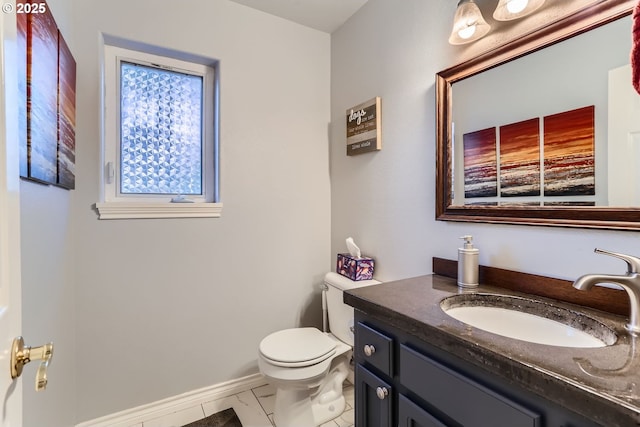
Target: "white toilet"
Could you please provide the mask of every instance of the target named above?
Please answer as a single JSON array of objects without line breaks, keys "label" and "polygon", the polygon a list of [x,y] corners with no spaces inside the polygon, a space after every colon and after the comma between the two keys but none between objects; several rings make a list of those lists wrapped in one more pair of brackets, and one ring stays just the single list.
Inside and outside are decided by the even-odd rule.
[{"label": "white toilet", "polygon": [[274,421],[277,427],[311,427],[318,426],[339,416],[345,410],[345,401],[342,391],[343,382],[350,374],[350,359],[354,342],[353,327],[353,308],[343,303],[343,290],[380,283],[375,280],[353,281],[336,273],[327,273],[324,280],[323,303],[324,308],[325,296],[330,329],[331,333],[323,332],[315,328],[298,328],[282,330],[269,335],[262,340],[259,346],[258,364],[260,371],[276,390]]}]

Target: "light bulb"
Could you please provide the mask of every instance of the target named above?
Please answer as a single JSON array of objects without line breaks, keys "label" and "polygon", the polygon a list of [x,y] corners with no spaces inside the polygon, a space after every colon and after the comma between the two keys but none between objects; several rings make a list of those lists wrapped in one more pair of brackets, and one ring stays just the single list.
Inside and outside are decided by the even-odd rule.
[{"label": "light bulb", "polygon": [[507,21],[515,19],[518,19],[531,14],[541,7],[545,2],[545,0],[500,0],[493,14],[494,19],[498,21]]},{"label": "light bulb", "polygon": [[489,33],[490,27],[484,19],[480,10],[473,0],[459,0],[454,19],[453,28],[448,42],[455,45],[468,43],[476,40]]},{"label": "light bulb", "polygon": [[508,11],[512,14],[516,14],[521,12],[527,7],[528,1],[529,0],[510,0],[507,4],[506,6]]},{"label": "light bulb", "polygon": [[467,26],[459,30],[458,33],[459,37],[466,40],[473,36],[476,30],[476,26],[474,23],[473,25]]}]

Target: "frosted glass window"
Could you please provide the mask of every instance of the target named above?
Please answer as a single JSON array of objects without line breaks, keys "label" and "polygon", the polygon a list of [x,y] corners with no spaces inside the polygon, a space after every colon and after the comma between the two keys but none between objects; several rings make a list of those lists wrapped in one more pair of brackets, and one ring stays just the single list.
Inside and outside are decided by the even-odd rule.
[{"label": "frosted glass window", "polygon": [[202,136],[203,104],[203,77],[124,61],[120,65],[120,194],[160,194],[201,195],[203,176],[203,140]]},{"label": "frosted glass window", "polygon": [[222,208],[219,177],[220,165],[219,145],[220,133],[220,60],[199,55],[112,37],[104,34],[103,85],[101,89],[102,109],[102,158],[100,199],[95,205],[100,219],[183,218],[216,218],[221,216]]}]

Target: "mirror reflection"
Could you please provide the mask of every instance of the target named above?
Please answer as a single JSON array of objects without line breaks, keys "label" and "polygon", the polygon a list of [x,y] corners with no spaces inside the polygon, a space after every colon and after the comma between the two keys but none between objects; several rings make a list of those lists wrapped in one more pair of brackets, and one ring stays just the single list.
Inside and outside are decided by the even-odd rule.
[{"label": "mirror reflection", "polygon": [[452,206],[640,206],[640,97],[631,86],[631,16],[626,17],[520,58],[454,83],[452,89]]}]

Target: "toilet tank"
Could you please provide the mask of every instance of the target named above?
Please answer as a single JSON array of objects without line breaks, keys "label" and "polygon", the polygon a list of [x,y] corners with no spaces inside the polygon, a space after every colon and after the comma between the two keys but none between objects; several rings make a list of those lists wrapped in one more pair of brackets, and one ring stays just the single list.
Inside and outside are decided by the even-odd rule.
[{"label": "toilet tank", "polygon": [[337,273],[331,272],[325,275],[324,283],[327,287],[326,297],[327,299],[327,308],[330,332],[343,342],[351,346],[354,346],[354,335],[352,329],[354,322],[354,308],[343,303],[343,291],[360,287],[373,285],[381,283],[376,280],[353,281]]}]

